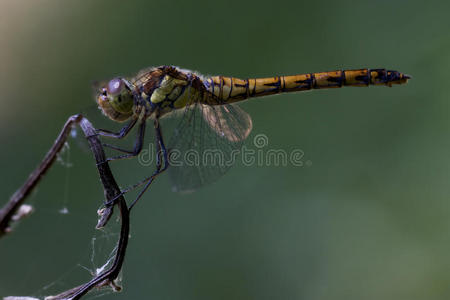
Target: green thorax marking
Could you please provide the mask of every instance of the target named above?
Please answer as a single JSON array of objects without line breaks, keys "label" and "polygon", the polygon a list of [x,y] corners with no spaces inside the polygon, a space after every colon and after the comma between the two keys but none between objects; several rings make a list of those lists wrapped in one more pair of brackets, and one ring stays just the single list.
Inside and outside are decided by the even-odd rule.
[{"label": "green thorax marking", "polygon": [[182,89],[182,87],[186,86],[189,82],[185,80],[179,79],[174,78],[169,75],[165,75],[161,82],[159,87],[154,90],[151,96],[150,101],[155,104],[168,100],[174,101],[179,97]]},{"label": "green thorax marking", "polygon": [[150,98],[145,93],[143,99],[148,99],[153,104],[158,104],[162,113],[167,113],[175,109],[180,109],[199,100],[201,92],[191,84],[193,83],[188,78],[192,76],[186,76],[188,74],[180,74],[185,76],[180,76],[177,78],[166,73],[158,86],[152,91]]}]

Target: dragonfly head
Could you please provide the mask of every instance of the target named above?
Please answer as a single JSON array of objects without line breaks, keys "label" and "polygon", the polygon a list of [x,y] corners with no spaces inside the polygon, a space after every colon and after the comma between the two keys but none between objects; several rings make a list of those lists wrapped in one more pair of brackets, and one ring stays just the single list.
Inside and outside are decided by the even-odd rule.
[{"label": "dragonfly head", "polygon": [[99,89],[96,99],[98,104],[104,115],[114,121],[123,122],[129,119],[133,115],[133,111],[134,99],[133,94],[125,79],[120,78],[116,78],[111,80],[104,86]]}]

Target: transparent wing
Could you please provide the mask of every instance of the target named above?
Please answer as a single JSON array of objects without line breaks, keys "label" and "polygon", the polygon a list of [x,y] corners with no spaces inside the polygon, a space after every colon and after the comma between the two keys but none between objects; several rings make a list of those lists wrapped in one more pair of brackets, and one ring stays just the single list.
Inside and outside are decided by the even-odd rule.
[{"label": "transparent wing", "polygon": [[234,163],[237,158],[244,141],[250,133],[252,128],[251,117],[236,104],[230,104],[210,106],[201,104],[193,104],[185,108],[180,120],[169,142],[170,162],[169,174],[175,191],[188,192],[215,181],[225,174]]}]

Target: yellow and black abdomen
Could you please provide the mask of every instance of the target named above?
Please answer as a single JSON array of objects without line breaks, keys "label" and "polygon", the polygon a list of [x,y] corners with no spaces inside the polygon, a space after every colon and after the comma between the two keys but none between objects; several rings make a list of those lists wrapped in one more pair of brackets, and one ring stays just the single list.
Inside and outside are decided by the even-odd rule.
[{"label": "yellow and black abdomen", "polygon": [[361,69],[357,70],[345,70],[324,72],[285,76],[281,76],[265,78],[241,79],[232,77],[216,76],[204,79],[204,84],[207,91],[207,94],[204,100],[207,104],[221,104],[238,102],[250,98],[289,92],[293,92],[304,91],[313,89],[338,88],[345,86],[354,86],[359,87],[373,85],[380,85],[391,86],[394,84],[405,84],[410,77],[400,72],[383,69]]}]

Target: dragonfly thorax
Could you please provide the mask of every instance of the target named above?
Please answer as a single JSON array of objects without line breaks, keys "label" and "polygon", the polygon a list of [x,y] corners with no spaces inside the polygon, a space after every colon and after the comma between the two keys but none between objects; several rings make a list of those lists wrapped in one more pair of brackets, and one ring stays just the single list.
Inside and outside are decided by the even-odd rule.
[{"label": "dragonfly thorax", "polygon": [[175,67],[169,66],[162,66],[149,71],[135,80],[136,88],[140,90],[140,99],[144,102],[146,107],[152,111],[155,111],[158,116],[162,116],[172,112],[178,109],[183,109],[192,104],[200,100],[204,88],[200,78],[190,71],[182,71]]}]

